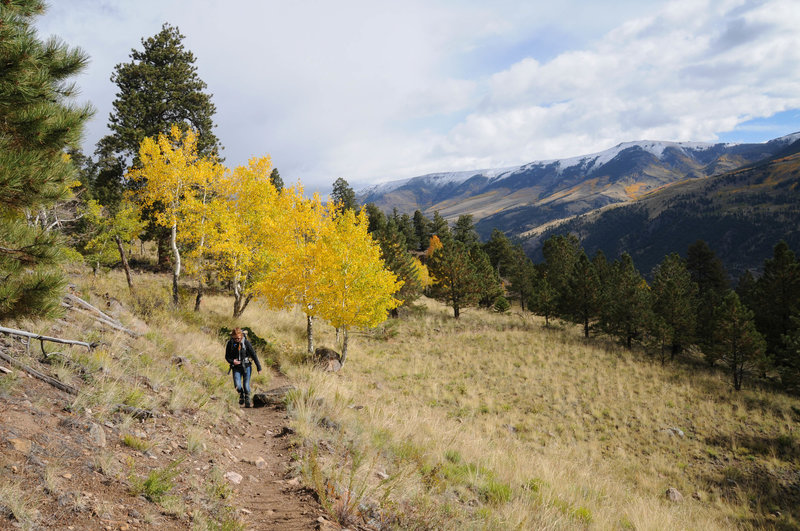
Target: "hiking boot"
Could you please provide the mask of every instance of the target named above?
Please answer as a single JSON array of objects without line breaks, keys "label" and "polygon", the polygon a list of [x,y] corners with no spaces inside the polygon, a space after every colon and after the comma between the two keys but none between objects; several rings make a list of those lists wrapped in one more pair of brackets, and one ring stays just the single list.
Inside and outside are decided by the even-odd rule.
[{"label": "hiking boot", "polygon": [[250,408],[252,407],[252,403],[250,399],[249,395],[245,395],[244,403],[246,408]]},{"label": "hiking boot", "polygon": [[245,397],[243,392],[240,392],[239,395],[239,402],[238,400],[239,405],[241,405],[245,403]]}]

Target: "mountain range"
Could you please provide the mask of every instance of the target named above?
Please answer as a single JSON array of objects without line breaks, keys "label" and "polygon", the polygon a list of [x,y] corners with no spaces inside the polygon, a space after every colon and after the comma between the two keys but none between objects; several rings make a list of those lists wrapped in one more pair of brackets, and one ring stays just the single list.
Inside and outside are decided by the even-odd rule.
[{"label": "mountain range", "polygon": [[566,219],[612,204],[631,202],[648,193],[680,181],[717,175],[774,156],[800,138],[800,132],[763,143],[745,144],[647,141],[625,142],[603,152],[563,159],[533,162],[521,166],[496,169],[430,174],[368,187],[358,193],[361,204],[373,203],[383,210],[397,209],[401,213],[412,213],[418,209],[429,216],[436,210],[446,219],[453,220],[463,214],[471,214],[481,237],[486,238],[495,227],[512,236],[523,236],[550,223]]},{"label": "mountain range", "polygon": [[622,143],[603,152],[557,160],[539,161],[515,167],[474,171],[430,174],[369,187],[358,192],[361,204],[372,202],[386,212],[395,208],[402,213],[412,213],[418,209],[429,217],[436,211],[451,221],[463,214],[471,214],[481,239],[486,239],[495,228],[520,241],[535,261],[540,257],[540,242],[549,235],[570,231],[579,234],[588,253],[601,249],[612,259],[624,251],[631,253],[641,271],[648,271],[670,252],[685,252],[688,244],[703,238],[716,250],[733,275],[759,267],[779,239],[786,239],[795,250],[800,248],[800,131],[767,142],[746,144],[642,141]]}]

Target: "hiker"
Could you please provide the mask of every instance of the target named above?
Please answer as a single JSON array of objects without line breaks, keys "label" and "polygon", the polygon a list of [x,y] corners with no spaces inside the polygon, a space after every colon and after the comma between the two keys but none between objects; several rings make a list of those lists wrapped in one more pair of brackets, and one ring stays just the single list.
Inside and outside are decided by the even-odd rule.
[{"label": "hiker", "polygon": [[230,365],[230,369],[233,373],[233,379],[235,387],[239,394],[239,405],[243,404],[248,408],[253,406],[250,400],[250,389],[251,363],[253,360],[259,373],[262,368],[260,362],[256,353],[249,341],[244,335],[241,328],[235,328],[231,333],[231,339],[226,343],[225,357]]}]

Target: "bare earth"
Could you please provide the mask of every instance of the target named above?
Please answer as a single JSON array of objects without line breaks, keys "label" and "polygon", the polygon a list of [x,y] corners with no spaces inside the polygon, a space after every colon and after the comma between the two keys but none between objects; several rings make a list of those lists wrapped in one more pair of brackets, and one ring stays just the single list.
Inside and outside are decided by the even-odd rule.
[{"label": "bare earth", "polygon": [[[193,529],[193,511],[208,515],[214,503],[220,503],[206,492],[213,466],[224,472],[236,472],[243,478],[239,484],[230,483],[234,493],[220,502],[233,508],[248,530],[276,530],[341,529],[330,521],[311,491],[301,485],[300,478],[290,476],[290,438],[285,431],[288,421],[285,410],[274,407],[242,409],[240,418],[209,428],[207,449],[193,454],[187,451],[186,442],[175,435],[170,427],[175,421],[191,422],[191,412],[149,419],[125,428],[150,443],[150,449],[142,453],[121,443],[123,430],[117,417],[101,423],[87,415],[78,415],[68,411],[75,398],[27,375],[17,368],[10,367],[20,380],[8,393],[0,393],[0,488],[8,488],[25,498],[24,509],[33,525],[23,526],[12,517],[7,499],[0,499],[0,530],[21,528],[70,530]],[[131,493],[131,476],[144,478],[150,470],[162,468],[181,458],[174,488],[168,493],[177,502],[167,508]],[[20,352],[15,340],[0,337],[0,350],[12,356]],[[284,376],[275,373],[271,386],[278,387],[289,384]]]}]

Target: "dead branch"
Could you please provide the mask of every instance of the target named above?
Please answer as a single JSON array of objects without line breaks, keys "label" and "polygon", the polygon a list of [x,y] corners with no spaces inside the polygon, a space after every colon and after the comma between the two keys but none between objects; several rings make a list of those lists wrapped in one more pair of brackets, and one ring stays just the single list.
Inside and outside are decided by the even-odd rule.
[{"label": "dead branch", "polygon": [[77,304],[85,308],[94,312],[103,318],[109,321],[117,323],[119,326],[123,326],[121,322],[114,318],[106,314],[96,307],[92,305],[86,301],[72,294],[67,293],[64,298]]},{"label": "dead branch", "polygon": [[40,335],[25,331],[2,327],[0,327],[0,333],[4,333],[19,336],[26,337],[39,340],[41,344],[43,354],[44,352],[44,341],[49,341],[64,344],[83,346],[92,351],[96,345],[95,343],[89,343],[75,340],[71,340],[54,337]]},{"label": "dead branch", "polygon": [[72,305],[66,302],[62,302],[62,306],[85,315],[102,324],[110,327],[114,329],[125,333],[133,337],[138,337],[140,334],[128,329],[114,321],[110,321],[95,314]]},{"label": "dead branch", "polygon": [[38,379],[42,380],[50,385],[70,394],[74,395],[78,395],[78,390],[73,387],[41,373],[6,354],[0,351],[0,358],[17,367]]}]

